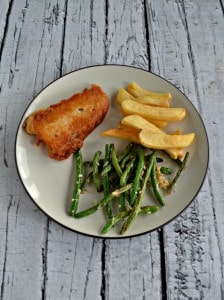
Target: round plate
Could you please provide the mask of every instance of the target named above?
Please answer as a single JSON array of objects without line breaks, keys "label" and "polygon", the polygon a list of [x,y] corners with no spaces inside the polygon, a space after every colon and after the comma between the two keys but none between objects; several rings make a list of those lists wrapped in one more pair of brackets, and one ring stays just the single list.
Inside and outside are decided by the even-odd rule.
[{"label": "round plate", "polygon": [[[113,65],[104,65],[85,68],[70,73],[55,81],[42,90],[29,105],[24,114],[19,125],[15,145],[16,163],[21,180],[26,190],[38,207],[54,220],[64,226],[79,233],[96,237],[115,238],[130,237],[149,232],[162,226],[180,214],[191,202],[200,190],[206,174],[208,163],[209,151],[207,135],[203,122],[194,106],[185,95],[170,83],[162,78],[149,72],[133,67]],[[174,191],[166,198],[166,206],[162,208],[155,214],[138,216],[128,231],[123,235],[119,235],[119,223],[104,236],[99,233],[106,221],[103,212],[99,211],[91,216],[81,219],[75,219],[69,216],[67,212],[72,193],[74,171],[73,156],[64,161],[57,161],[48,157],[46,147],[42,144],[38,147],[34,146],[35,138],[26,134],[22,127],[25,118],[35,110],[48,106],[81,91],[93,83],[99,84],[107,94],[111,102],[109,111],[103,123],[92,132],[85,141],[82,150],[84,160],[92,159],[94,152],[98,150],[104,151],[105,143],[114,143],[118,150],[125,147],[126,142],[115,139],[101,137],[100,132],[117,126],[122,117],[116,99],[117,90],[121,87],[125,87],[133,80],[146,89],[159,92],[172,93],[171,107],[184,107],[188,113],[183,121],[167,126],[165,130],[169,132],[181,127],[185,133],[196,132],[196,138],[191,146],[187,149],[190,153],[187,167],[180,177]],[[92,206],[93,202],[101,198],[100,194],[93,192],[81,195],[79,210]],[[149,200],[147,192],[143,203],[158,205],[154,199]],[[170,159],[166,163],[175,167]]]}]

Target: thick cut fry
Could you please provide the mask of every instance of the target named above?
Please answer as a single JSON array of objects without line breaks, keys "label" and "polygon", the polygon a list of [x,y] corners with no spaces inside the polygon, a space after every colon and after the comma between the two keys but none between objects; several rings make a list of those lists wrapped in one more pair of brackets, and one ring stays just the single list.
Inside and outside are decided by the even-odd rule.
[{"label": "thick cut fry", "polygon": [[136,143],[140,143],[139,140],[138,133],[139,135],[138,131],[126,128],[116,128],[114,129],[110,129],[101,133],[101,136],[108,137],[112,137],[126,140],[132,142]]},{"label": "thick cut fry", "polygon": [[[121,125],[130,127],[136,130],[139,130],[144,129],[156,134],[165,134],[165,132],[160,129],[156,126],[142,117],[138,115],[132,115],[124,117],[121,121]],[[173,159],[182,158],[183,156],[183,149],[174,147],[174,148],[167,149],[165,150]],[[173,134],[182,134],[182,133],[181,129],[178,130],[172,133]]]},{"label": "thick cut fry", "polygon": [[133,96],[123,88],[120,88],[117,93],[117,101],[120,105],[124,100],[131,99],[135,99],[135,97]]},{"label": "thick cut fry", "polygon": [[138,103],[132,100],[124,100],[121,104],[122,112],[123,112],[127,115],[136,114],[140,115],[146,119],[149,120],[171,121],[173,121],[173,122],[182,120],[185,116],[186,112],[184,108],[174,108],[156,107]]},{"label": "thick cut fry", "polygon": [[[156,120],[152,119],[148,119],[149,123],[150,122],[159,128],[162,128],[166,126],[168,122],[166,121]],[[124,117],[127,116],[132,115],[132,114],[124,112],[121,106],[121,112]]]},{"label": "thick cut fry", "polygon": [[120,122],[118,126],[118,129],[124,130],[128,129],[126,130],[129,130],[133,132],[138,136],[139,132],[140,134],[141,129],[136,129],[130,126],[123,124]]},{"label": "thick cut fry", "polygon": [[[162,107],[169,107],[170,104],[168,100],[166,99],[156,99],[148,95],[144,95],[146,96],[142,96],[135,98],[131,99],[135,101],[136,101],[136,102],[148,105]],[[130,99],[132,98],[128,98],[126,99]]]},{"label": "thick cut fry", "polygon": [[150,130],[152,134],[153,133],[162,133],[162,130],[160,129],[152,123],[148,121],[139,115],[128,115],[121,120],[121,124],[132,127],[133,128],[138,130],[145,129]]},{"label": "thick cut fry", "polygon": [[167,121],[163,121],[159,120],[150,119],[147,121],[149,121],[159,128],[162,128],[166,126],[168,122]]},{"label": "thick cut fry", "polygon": [[143,129],[139,134],[139,139],[141,144],[146,147],[154,149],[163,149],[163,150],[176,147],[180,148],[184,148],[189,146],[192,142],[194,140],[195,134],[191,133],[183,135],[178,135],[158,134],[152,133],[148,130]]},{"label": "thick cut fry", "polygon": [[141,87],[141,86],[134,82],[133,82],[129,84],[127,88],[128,92],[134,96],[135,97],[139,97],[147,95],[155,99],[163,99],[168,100],[172,98],[171,94],[169,93],[158,93],[147,90]]}]

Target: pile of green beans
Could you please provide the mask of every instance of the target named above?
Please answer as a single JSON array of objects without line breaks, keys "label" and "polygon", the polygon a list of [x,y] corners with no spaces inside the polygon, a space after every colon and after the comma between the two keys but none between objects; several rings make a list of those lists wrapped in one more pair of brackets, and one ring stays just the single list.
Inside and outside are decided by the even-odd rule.
[{"label": "pile of green beans", "polygon": [[[133,143],[129,143],[123,151],[118,156],[114,144],[105,144],[104,156],[101,160],[101,151],[97,151],[94,155],[92,161],[87,162],[83,162],[81,150],[80,149],[74,154],[75,162],[75,173],[72,199],[69,210],[69,214],[75,218],[82,218],[90,215],[101,209],[105,212],[107,220],[106,224],[102,228],[101,233],[105,234],[118,223],[122,222],[120,234],[124,234],[129,228],[139,214],[147,214],[156,213],[160,207],[165,206],[164,196],[159,187],[156,174],[156,169],[157,163],[163,160],[157,156],[157,150],[150,151],[150,154],[146,154],[145,148],[141,145]],[[98,193],[102,193],[102,197],[97,204],[86,209],[78,212],[78,206],[80,195],[89,183],[93,184]],[[181,173],[185,167],[189,154],[188,152],[168,188],[168,193],[170,193]],[[147,189],[151,190],[157,205],[151,205],[143,206],[142,202]],[[160,169],[162,174],[172,174],[172,169],[162,166]],[[89,175],[84,178],[85,168],[90,169]]]}]

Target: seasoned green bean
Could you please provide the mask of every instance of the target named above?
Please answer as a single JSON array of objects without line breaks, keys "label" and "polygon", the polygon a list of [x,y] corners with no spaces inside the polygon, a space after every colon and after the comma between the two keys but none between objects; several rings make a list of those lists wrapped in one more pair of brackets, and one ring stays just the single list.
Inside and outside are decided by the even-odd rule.
[{"label": "seasoned green bean", "polygon": [[[132,184],[129,184],[122,188],[116,190],[111,193],[109,193],[102,198],[97,204],[87,209],[80,212],[74,214],[75,218],[82,218],[92,214],[98,210],[104,207],[114,198],[119,196],[120,194],[125,192],[131,188]],[[110,219],[112,219],[111,217]]]},{"label": "seasoned green bean", "polygon": [[170,168],[166,167],[160,167],[160,171],[162,174],[169,175],[173,172],[172,171]]},{"label": "seasoned green bean", "polygon": [[78,207],[79,197],[81,190],[83,179],[83,169],[82,158],[82,154],[80,149],[78,149],[75,153],[75,161],[76,165],[75,170],[75,175],[73,192],[72,201],[69,211],[70,215],[73,216],[74,216],[76,212]]},{"label": "seasoned green bean", "polygon": [[120,233],[123,234],[125,233],[137,216],[140,210],[141,204],[142,203],[145,192],[150,174],[151,174],[152,167],[155,161],[157,152],[155,151],[154,150],[150,157],[148,165],[145,173],[141,190],[141,192],[137,198],[134,204],[133,208],[130,213],[128,217],[124,223],[121,229]]},{"label": "seasoned green bean", "polygon": [[115,150],[114,144],[112,144],[111,147],[111,155],[112,163],[119,177],[122,175],[122,171],[119,164]]},{"label": "seasoned green bean", "polygon": [[158,211],[159,207],[157,206],[142,206],[140,210],[140,213],[156,213]]},{"label": "seasoned green bean", "polygon": [[[104,174],[103,179],[103,186],[104,196],[106,197],[109,193],[109,179],[108,172]],[[105,154],[104,163],[104,167],[110,163],[111,148],[111,144],[106,144],[105,147]],[[113,216],[112,207],[110,202],[108,200],[108,202],[105,206],[106,214],[107,212],[107,216],[110,220]]]},{"label": "seasoned green bean", "polygon": [[138,150],[137,148],[138,156],[138,163],[136,172],[134,180],[132,189],[131,191],[130,200],[129,202],[131,206],[133,206],[138,193],[138,191],[140,184],[140,179],[141,179],[144,167],[144,154],[143,147],[140,145],[138,145]]},{"label": "seasoned green bean", "polygon": [[93,161],[93,181],[97,191],[100,192],[100,184],[102,183],[100,183],[99,166],[99,160],[101,153],[101,151],[97,151],[94,156]]},{"label": "seasoned green bean", "polygon": [[151,182],[153,191],[156,198],[161,206],[164,206],[165,204],[165,203],[164,199],[159,190],[159,188],[156,176],[156,161],[154,161],[152,166],[151,177]]},{"label": "seasoned green bean", "polygon": [[134,167],[136,159],[136,155],[135,154],[127,165],[126,168],[122,174],[120,178],[120,185],[122,186],[126,184],[128,179],[128,176]]},{"label": "seasoned green bean", "polygon": [[[124,219],[130,214],[131,210],[127,211],[125,211],[121,212],[117,215],[112,218],[112,219],[108,221],[102,229],[101,232],[103,234],[105,234],[120,221]],[[143,206],[142,208],[141,206],[139,213],[143,213],[147,214],[152,213],[156,213],[158,211],[158,207],[156,206]]]},{"label": "seasoned green bean", "polygon": [[93,177],[93,171],[89,172],[89,173],[85,179],[86,180],[83,180],[81,187],[81,194],[85,193],[85,190],[88,184],[92,181]]},{"label": "seasoned green bean", "polygon": [[132,150],[135,145],[135,144],[131,142],[131,144],[130,142],[118,157],[118,162],[122,161]]},{"label": "seasoned green bean", "polygon": [[172,189],[176,183],[182,172],[185,169],[187,161],[189,156],[189,152],[186,152],[185,156],[175,176],[171,182],[167,190],[168,194],[170,194]]},{"label": "seasoned green bean", "polygon": [[113,217],[112,219],[108,221],[102,229],[101,232],[103,234],[105,234],[114,226],[120,221],[128,216],[130,212],[128,211],[123,211],[118,214],[118,215]]}]

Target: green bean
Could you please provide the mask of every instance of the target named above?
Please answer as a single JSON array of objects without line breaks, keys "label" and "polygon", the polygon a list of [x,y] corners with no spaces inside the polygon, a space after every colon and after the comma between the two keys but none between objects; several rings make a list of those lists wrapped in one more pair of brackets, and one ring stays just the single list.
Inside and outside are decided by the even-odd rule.
[{"label": "green bean", "polygon": [[124,169],[127,163],[131,160],[135,153],[134,152],[130,152],[126,157],[124,157],[120,164],[121,169]]},{"label": "green bean", "polygon": [[93,161],[93,182],[95,186],[97,191],[100,192],[100,184],[99,167],[99,160],[101,153],[101,151],[97,151],[94,156]]},{"label": "green bean", "polygon": [[157,206],[142,206],[140,212],[141,213],[156,213],[158,211],[159,207]]},{"label": "green bean", "polygon": [[133,168],[135,164],[136,159],[136,155],[135,154],[127,165],[126,168],[122,174],[120,178],[120,184],[121,186],[125,185],[128,179],[128,176]]},{"label": "green bean", "polygon": [[161,206],[165,206],[165,202],[162,195],[161,194],[159,190],[159,188],[156,176],[156,162],[155,160],[152,167],[151,176],[151,182],[153,191],[156,198]]},{"label": "green bean", "polygon": [[[125,170],[122,174],[120,178],[120,185],[121,187],[127,184],[128,178],[128,176],[133,168],[135,164],[136,156],[136,154],[127,165]],[[120,212],[125,211],[125,194],[121,194],[118,201],[119,201],[119,210],[122,211]]]},{"label": "green bean", "polygon": [[121,194],[119,197],[119,201],[118,199],[119,204],[118,207],[120,212],[124,212],[126,209],[125,205],[125,201],[126,197],[125,194]]},{"label": "green bean", "polygon": [[114,226],[120,221],[128,216],[130,212],[128,211],[122,211],[124,212],[120,212],[117,216],[115,216],[110,220],[106,223],[106,225],[102,228],[101,233],[104,234],[105,234]]},{"label": "green bean", "polygon": [[112,163],[119,177],[122,175],[122,171],[119,164],[115,150],[114,144],[112,144],[111,147],[111,155]]},{"label": "green bean", "polygon": [[131,142],[132,143],[129,143],[123,151],[118,157],[118,162],[122,161],[130,152],[133,148],[135,144]]},{"label": "green bean", "polygon": [[[89,168],[93,167],[93,161],[92,160],[90,161],[83,161],[83,167],[89,167]],[[104,162],[104,159],[100,159],[99,162],[100,167]]]},{"label": "green bean", "polygon": [[87,184],[88,184],[92,181],[93,177],[93,171],[91,171],[87,176],[83,182],[81,186],[81,193],[82,195],[85,191]]},{"label": "green bean", "polygon": [[140,184],[140,179],[141,179],[144,167],[144,154],[143,147],[140,145],[138,145],[138,150],[137,148],[138,156],[138,163],[136,172],[134,180],[132,189],[131,191],[130,200],[129,202],[131,206],[133,206],[138,193],[138,191]]},{"label": "green bean", "polygon": [[[103,179],[103,188],[104,196],[106,197],[109,193],[109,179],[108,172],[104,174]],[[111,152],[111,144],[106,144],[105,147],[105,154],[104,163],[104,167],[109,164]],[[108,204],[105,205],[106,212],[109,219],[111,219],[113,216],[111,203],[109,201]]]},{"label": "green bean", "polygon": [[[129,143],[127,146],[117,158],[117,162],[120,163],[132,150],[135,144],[133,143]],[[109,163],[107,164],[103,167],[102,173],[101,171],[101,176],[103,176],[106,174],[104,173],[110,172],[113,168],[112,164]]]},{"label": "green bean", "polygon": [[[124,219],[130,214],[131,210],[129,211],[125,211],[121,212],[106,223],[106,225],[102,228],[101,233],[104,234],[105,234],[120,221],[123,219]],[[141,207],[139,213],[156,213],[158,211],[158,207],[156,206],[143,206],[145,207]]]},{"label": "green bean", "polygon": [[101,174],[102,178],[106,173],[108,173],[112,170],[112,166],[109,162],[108,160],[108,162],[104,164]]},{"label": "green bean", "polygon": [[185,156],[182,162],[180,167],[179,168],[175,176],[171,182],[167,190],[167,193],[170,194],[172,189],[176,183],[182,172],[185,169],[187,161],[189,156],[189,152],[186,152]]},{"label": "green bean", "polygon": [[76,212],[78,207],[79,197],[81,192],[81,188],[83,179],[83,171],[82,156],[81,151],[79,148],[75,153],[75,163],[76,161],[75,174],[74,185],[72,198],[72,202],[70,207],[69,212],[71,216],[74,216]]},{"label": "green bean", "polygon": [[[95,205],[87,209],[77,213],[73,216],[76,218],[82,218],[90,215],[94,213],[98,210],[104,207],[114,198],[119,196],[120,194],[125,192],[131,188],[132,184],[130,184],[120,189],[118,189],[114,191],[113,192],[106,195]],[[110,219],[112,219],[111,217]]]},{"label": "green bean", "polygon": [[[156,157],[156,162],[158,163],[163,162],[163,159],[159,157]],[[151,154],[147,154],[145,157],[146,161],[147,160],[150,158]]]},{"label": "green bean", "polygon": [[140,208],[141,206],[147,185],[149,177],[151,173],[152,167],[155,161],[156,157],[156,151],[153,151],[153,152],[150,157],[148,165],[145,173],[141,190],[141,192],[137,198],[134,204],[133,208],[130,213],[127,219],[124,223],[121,229],[120,233],[123,234],[125,233],[137,216],[141,208]]},{"label": "green bean", "polygon": [[160,167],[160,171],[162,174],[169,175],[173,172],[172,171],[170,168],[166,167]]}]

